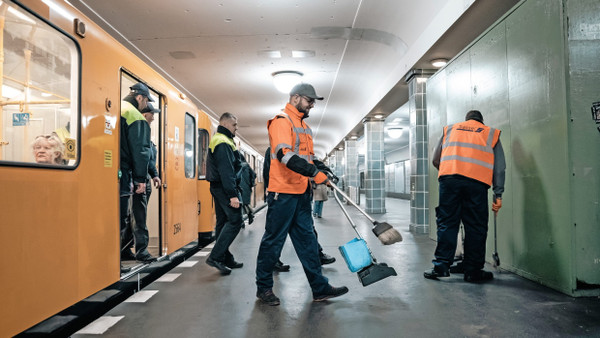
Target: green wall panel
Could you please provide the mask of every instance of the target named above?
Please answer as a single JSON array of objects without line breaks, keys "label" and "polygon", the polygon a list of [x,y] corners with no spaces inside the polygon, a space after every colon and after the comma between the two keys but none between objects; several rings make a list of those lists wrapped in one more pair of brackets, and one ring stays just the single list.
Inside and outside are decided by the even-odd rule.
[{"label": "green wall panel", "polygon": [[512,175],[513,232],[514,268],[532,279],[566,292],[572,291],[572,230],[570,216],[569,170],[567,152],[567,119],[564,54],[562,23],[562,6],[560,1],[529,0],[505,20],[507,35],[507,49],[512,158],[513,166]]},{"label": "green wall panel", "polygon": [[[509,110],[508,79],[506,49],[506,27],[504,23],[500,23],[489,31],[474,45],[470,48],[472,89],[471,96],[472,108],[481,111],[484,118],[484,123],[502,131],[500,139],[507,159],[512,159],[511,146],[511,134]],[[504,203],[502,208],[498,215],[498,252],[503,265],[510,266],[514,264],[514,253],[511,248],[512,238],[511,234],[515,232],[513,218],[513,209],[511,203]],[[512,160],[507,160],[506,180],[505,182],[506,192],[503,197],[503,201],[510,201],[512,196],[511,186],[512,174]],[[490,214],[490,220],[487,245],[486,260],[491,261],[494,247],[493,226],[493,214]],[[489,198],[492,199],[492,190],[490,189]]]},{"label": "green wall panel", "polygon": [[568,24],[568,50],[570,77],[569,107],[570,111],[570,138],[569,143],[570,161],[572,168],[571,185],[573,220],[575,231],[575,278],[583,291],[591,285],[600,286],[600,134],[591,118],[590,106],[592,102],[600,101],[600,2],[596,0],[573,0],[567,2]]}]

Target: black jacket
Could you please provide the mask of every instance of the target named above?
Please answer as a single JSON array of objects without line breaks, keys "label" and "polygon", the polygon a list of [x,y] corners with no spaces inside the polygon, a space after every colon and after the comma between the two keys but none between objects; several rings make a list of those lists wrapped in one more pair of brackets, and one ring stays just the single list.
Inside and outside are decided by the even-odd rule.
[{"label": "black jacket", "polygon": [[[239,197],[239,182],[237,174],[241,169],[240,155],[238,151],[233,149],[228,143],[222,142],[214,144],[214,140],[211,140],[207,158],[207,173],[206,178],[211,183],[211,187],[218,187],[223,189],[228,198]],[[217,133],[223,134],[233,142],[233,136],[229,130],[222,126],[218,126]],[[214,150],[211,151],[212,146],[214,146]]]}]

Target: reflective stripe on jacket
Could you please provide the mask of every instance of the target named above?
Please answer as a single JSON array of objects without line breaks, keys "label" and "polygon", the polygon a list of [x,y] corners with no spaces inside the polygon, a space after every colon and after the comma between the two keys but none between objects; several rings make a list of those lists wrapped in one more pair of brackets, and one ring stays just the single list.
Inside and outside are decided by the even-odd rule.
[{"label": "reflective stripe on jacket", "polygon": [[[311,164],[314,156],[312,134],[312,130],[302,119],[303,114],[299,112],[294,106],[288,103],[285,108],[284,114],[278,115],[269,121],[267,125],[269,133],[269,137],[271,148],[271,159],[269,175],[268,192],[274,192],[292,194],[301,194],[305,192],[308,186],[309,177],[300,174],[289,169],[286,165],[292,156],[296,155]],[[281,161],[277,158],[277,154],[281,149],[284,155]]]},{"label": "reflective stripe on jacket", "polygon": [[441,156],[439,170],[439,177],[447,175],[460,175],[477,180],[491,186],[492,182],[494,165],[494,153],[493,149],[499,140],[500,130],[486,126],[483,124],[474,120],[469,120],[444,127]]}]

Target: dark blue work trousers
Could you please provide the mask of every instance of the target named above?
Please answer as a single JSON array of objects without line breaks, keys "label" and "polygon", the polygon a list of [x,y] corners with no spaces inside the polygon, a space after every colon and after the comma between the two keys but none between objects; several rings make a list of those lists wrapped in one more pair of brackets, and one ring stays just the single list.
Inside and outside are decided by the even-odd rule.
[{"label": "dark blue work trousers", "polygon": [[[222,188],[210,186],[210,191],[213,197],[215,204],[216,221],[217,221],[215,229],[215,243],[209,257],[214,260],[224,263],[229,263],[235,259],[229,250],[230,246],[235,239],[239,232],[243,223],[242,214],[242,208],[234,208],[230,206],[230,199],[225,193]],[[238,197],[240,200],[240,207],[241,205],[241,199],[239,195]]]},{"label": "dark blue work trousers", "polygon": [[433,265],[439,270],[446,270],[452,265],[457,245],[457,238],[461,220],[465,228],[464,250],[464,268],[466,273],[482,269],[485,262],[485,254],[489,215],[488,206],[488,192],[489,187],[485,184],[462,176],[453,175],[451,176],[442,176],[439,180],[439,205],[436,209],[437,233],[437,245],[434,256]]},{"label": "dark blue work trousers", "polygon": [[269,192],[267,198],[268,207],[266,219],[265,232],[262,238],[257,258],[256,281],[258,292],[263,292],[273,287],[273,273],[274,267],[280,256],[282,248],[288,234],[303,268],[314,295],[324,293],[328,287],[328,279],[322,275],[317,238],[313,229],[313,221],[311,213],[311,206],[312,194],[309,188],[304,194],[286,194]]}]

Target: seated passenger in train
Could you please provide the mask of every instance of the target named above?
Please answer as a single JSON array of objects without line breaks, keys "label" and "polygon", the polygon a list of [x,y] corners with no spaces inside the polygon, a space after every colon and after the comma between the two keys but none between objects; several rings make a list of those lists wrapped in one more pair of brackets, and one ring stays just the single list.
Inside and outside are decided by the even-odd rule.
[{"label": "seated passenger in train", "polygon": [[36,137],[32,145],[32,149],[34,157],[36,163],[57,164],[64,164],[64,159],[63,159],[65,150],[64,145],[56,135],[52,134],[48,135],[40,135]]}]

